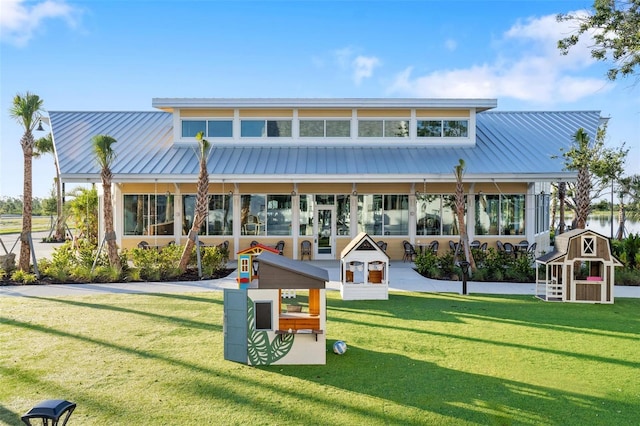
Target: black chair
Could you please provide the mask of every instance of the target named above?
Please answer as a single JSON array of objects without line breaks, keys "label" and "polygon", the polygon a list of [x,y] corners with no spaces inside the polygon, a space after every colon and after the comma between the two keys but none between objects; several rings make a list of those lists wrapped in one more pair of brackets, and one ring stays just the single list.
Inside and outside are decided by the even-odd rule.
[{"label": "black chair", "polygon": [[143,249],[149,249],[151,248],[148,242],[147,242],[143,240],[138,243],[137,247]]},{"label": "black chair", "polygon": [[385,252],[386,252],[387,246],[388,245],[385,241],[381,240],[380,241],[376,241],[378,242],[376,243],[381,250]]},{"label": "black chair", "polygon": [[304,260],[304,255],[308,256],[308,259],[311,260],[311,253],[312,245],[310,241],[308,240],[303,240],[301,243],[301,260]]},{"label": "black chair", "polygon": [[473,249],[479,249],[481,245],[480,241],[479,240],[475,240],[470,243],[470,248]]},{"label": "black chair", "polygon": [[431,252],[435,255],[437,255],[439,247],[439,241],[435,240],[431,242],[428,247]]},{"label": "black chair", "polygon": [[253,240],[250,244],[251,249],[252,248],[258,245],[259,244],[258,242],[254,240],[254,242]]},{"label": "black chair", "polygon": [[515,250],[513,244],[508,242],[506,242],[503,244],[504,250],[504,252],[509,255],[515,255]]},{"label": "black chair", "polygon": [[279,255],[283,255],[284,245],[285,247],[285,242],[282,240],[281,240],[276,244],[275,249],[278,250],[279,254]]},{"label": "black chair", "polygon": [[505,250],[504,248],[504,244],[499,240],[497,240],[496,243],[498,251],[501,252]]},{"label": "black chair", "polygon": [[416,255],[417,254],[413,245],[409,242],[405,240],[406,241],[403,241],[404,254],[403,258],[403,262],[409,261],[413,261]]},{"label": "black chair", "polygon": [[486,252],[488,248],[488,244],[489,243],[485,242],[480,245],[480,251],[484,253],[486,253]]}]

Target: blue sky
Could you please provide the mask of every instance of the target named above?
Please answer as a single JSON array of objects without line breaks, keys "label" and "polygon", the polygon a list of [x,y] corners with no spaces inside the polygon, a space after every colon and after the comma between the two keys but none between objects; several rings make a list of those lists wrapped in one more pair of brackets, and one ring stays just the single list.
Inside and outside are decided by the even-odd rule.
[{"label": "blue sky", "polygon": [[[560,56],[555,42],[572,29],[555,21],[556,13],[589,9],[593,1],[552,0],[468,1],[445,0],[401,1],[227,1],[113,0],[109,1],[21,0],[1,0],[0,5],[0,196],[19,197],[22,193],[22,171],[21,128],[8,114],[14,95],[28,91],[40,95],[47,111],[115,111],[150,110],[153,97],[370,97],[497,98],[499,110],[599,110],[610,119],[607,145],[620,146],[624,141],[631,150],[627,163],[627,174],[640,173],[640,86],[633,79],[611,83],[605,78],[606,64],[592,61],[586,43],[571,51],[570,56]],[[34,196],[48,197],[55,174],[51,156],[34,160]]]}]

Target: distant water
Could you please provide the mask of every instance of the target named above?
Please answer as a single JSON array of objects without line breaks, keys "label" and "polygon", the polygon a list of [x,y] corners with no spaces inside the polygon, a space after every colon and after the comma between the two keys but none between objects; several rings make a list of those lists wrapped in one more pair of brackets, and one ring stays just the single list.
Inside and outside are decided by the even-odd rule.
[{"label": "distant water", "polygon": [[[611,237],[611,219],[610,215],[602,214],[593,214],[588,216],[587,224],[587,228],[608,237]],[[627,220],[625,222],[625,236],[632,234],[640,234],[640,222]],[[619,223],[617,215],[617,212],[614,212],[613,229],[614,238],[617,233]],[[567,223],[571,223],[571,219],[567,219]]]}]

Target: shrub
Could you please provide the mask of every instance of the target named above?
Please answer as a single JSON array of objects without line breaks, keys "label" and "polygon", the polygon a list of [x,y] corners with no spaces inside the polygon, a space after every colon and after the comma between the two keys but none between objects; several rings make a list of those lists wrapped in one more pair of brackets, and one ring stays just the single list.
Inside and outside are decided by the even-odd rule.
[{"label": "shrub", "polygon": [[36,275],[31,273],[26,272],[22,270],[17,270],[12,273],[11,278],[13,281],[25,284],[30,284],[34,283],[37,279]]},{"label": "shrub", "polygon": [[216,275],[216,273],[220,271],[226,267],[226,255],[223,250],[221,250],[216,247],[205,247],[203,251],[202,266],[203,277],[211,277]]}]

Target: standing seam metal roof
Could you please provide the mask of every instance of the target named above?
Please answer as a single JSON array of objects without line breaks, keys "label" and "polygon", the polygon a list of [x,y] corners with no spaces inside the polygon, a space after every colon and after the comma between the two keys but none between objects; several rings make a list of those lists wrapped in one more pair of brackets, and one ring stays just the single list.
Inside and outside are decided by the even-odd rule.
[{"label": "standing seam metal roof", "polygon": [[[311,181],[319,179],[354,182],[427,179],[453,181],[453,168],[460,158],[465,159],[467,179],[482,180],[502,179],[528,181],[572,177],[573,173],[565,171],[560,149],[569,147],[577,130],[583,127],[593,140],[600,121],[600,111],[520,112],[487,111],[477,114],[476,145],[429,146],[393,141],[384,146],[377,141],[373,146],[358,144],[330,145],[324,140],[294,144],[250,145],[245,143],[216,145],[215,140],[207,162],[211,180],[223,179],[241,181]],[[99,180],[99,167],[93,159],[91,136],[107,133],[118,141],[114,146],[117,155],[112,167],[114,181],[193,182],[197,180],[199,166],[194,146],[173,144],[173,119],[170,113],[156,111],[144,112],[49,112],[57,158],[63,181]]]}]

